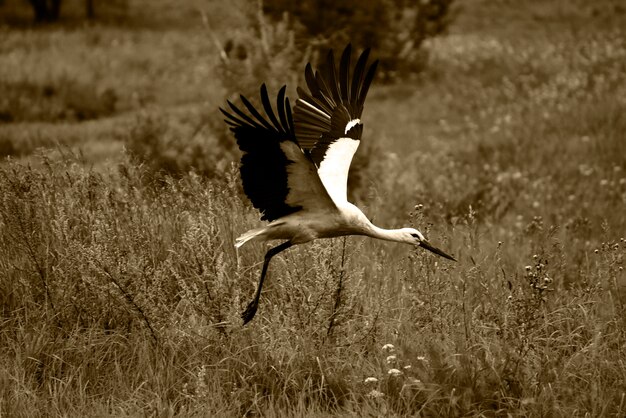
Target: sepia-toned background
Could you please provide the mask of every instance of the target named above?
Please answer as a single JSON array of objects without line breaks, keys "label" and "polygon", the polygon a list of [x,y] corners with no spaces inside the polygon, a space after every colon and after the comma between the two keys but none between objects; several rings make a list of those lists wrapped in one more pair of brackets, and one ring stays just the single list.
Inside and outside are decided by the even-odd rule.
[{"label": "sepia-toned background", "polygon": [[[0,0],[0,416],[426,416],[622,416],[626,415],[626,7],[621,0],[375,0],[371,1],[203,0]],[[285,83],[293,104],[307,62],[320,63],[329,48],[341,51],[348,42],[359,52],[368,46],[381,65],[365,106],[363,141],[351,168],[350,196],[376,224],[387,227],[414,226],[460,261],[454,264],[400,245],[354,237],[321,241],[291,249],[273,260],[256,319],[243,328],[239,316],[254,291],[266,244],[252,244],[234,252],[234,237],[262,223],[241,190],[238,171],[239,152],[218,108],[243,94],[257,104],[260,84],[266,83],[273,95]]]}]

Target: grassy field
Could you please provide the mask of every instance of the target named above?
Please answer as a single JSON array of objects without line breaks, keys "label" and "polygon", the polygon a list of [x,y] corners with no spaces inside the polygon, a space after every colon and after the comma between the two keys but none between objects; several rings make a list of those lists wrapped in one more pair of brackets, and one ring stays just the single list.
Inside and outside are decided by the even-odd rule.
[{"label": "grassy field", "polygon": [[[456,264],[404,246],[354,237],[317,242],[288,250],[273,260],[257,318],[244,328],[238,316],[253,295],[266,245],[257,243],[234,252],[234,237],[261,223],[241,192],[233,143],[224,143],[218,107],[236,92],[220,71],[216,40],[226,36],[218,23],[238,18],[227,8],[208,16],[210,30],[201,25],[130,28],[108,25],[38,28],[0,28],[0,278],[0,416],[302,416],[481,416],[618,417],[626,415],[626,52],[625,13],[619,2],[513,1],[466,0],[449,34],[429,41],[427,70],[403,83],[374,86],[366,105],[363,145],[355,161],[354,198],[374,222],[385,227],[416,226],[436,245],[459,258]],[[175,174],[168,177],[155,172],[154,160]],[[151,157],[139,163],[133,152]],[[191,165],[201,174],[186,173]]]}]

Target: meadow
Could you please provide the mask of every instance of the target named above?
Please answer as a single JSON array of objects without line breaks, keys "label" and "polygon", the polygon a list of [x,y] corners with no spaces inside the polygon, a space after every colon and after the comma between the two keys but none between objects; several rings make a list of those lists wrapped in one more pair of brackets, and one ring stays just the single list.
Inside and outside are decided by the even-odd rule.
[{"label": "meadow", "polygon": [[[620,417],[626,414],[626,45],[624,12],[615,1],[596,2],[598,10],[584,2],[521,2],[468,0],[447,34],[429,40],[424,47],[428,63],[418,75],[373,86],[363,115],[364,135],[351,180],[354,200],[375,223],[385,227],[415,226],[433,243],[458,259],[457,264],[405,246],[358,237],[320,241],[290,249],[273,259],[257,317],[243,328],[239,315],[252,297],[267,244],[253,243],[235,251],[234,238],[261,223],[240,189],[236,150],[216,109],[237,94],[237,78],[223,72],[217,45],[235,16],[227,8],[204,18],[210,25],[133,28],[100,24],[70,27],[0,28],[0,315],[0,416],[292,416],[296,417],[355,416],[481,416]],[[280,41],[286,33],[279,27],[269,34]],[[252,76],[239,87],[249,95]],[[292,72],[284,77],[293,96]],[[275,92],[282,78],[269,83]]]}]

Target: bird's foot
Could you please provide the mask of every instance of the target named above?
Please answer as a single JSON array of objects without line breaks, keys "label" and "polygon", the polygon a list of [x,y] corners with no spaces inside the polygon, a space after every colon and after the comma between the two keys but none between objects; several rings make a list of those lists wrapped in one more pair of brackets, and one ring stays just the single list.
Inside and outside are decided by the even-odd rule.
[{"label": "bird's foot", "polygon": [[242,312],[241,317],[244,320],[243,325],[245,325],[253,319],[257,311],[258,307],[258,302],[255,298],[254,300],[250,302],[244,311]]}]

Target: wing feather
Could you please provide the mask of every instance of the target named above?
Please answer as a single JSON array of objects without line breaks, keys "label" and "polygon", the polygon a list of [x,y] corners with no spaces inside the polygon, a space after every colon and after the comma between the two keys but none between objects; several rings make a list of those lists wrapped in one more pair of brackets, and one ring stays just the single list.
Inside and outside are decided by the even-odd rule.
[{"label": "wing feather", "polygon": [[301,147],[309,151],[312,159],[318,168],[319,177],[333,200],[338,204],[347,200],[347,180],[350,164],[360,142],[363,127],[360,119],[367,94],[374,77],[378,61],[374,61],[369,67],[367,63],[370,51],[366,49],[357,60],[351,78],[350,71],[351,44],[344,49],[340,59],[338,77],[333,52],[330,51],[322,68],[314,73],[309,63],[305,69],[305,79],[308,92],[301,88],[297,90],[299,96],[294,111],[295,133]]},{"label": "wing feather", "polygon": [[261,213],[261,219],[271,221],[301,210],[316,211],[326,211],[336,208],[320,179],[316,167],[308,155],[301,149],[296,140],[292,113],[288,99],[285,95],[285,86],[279,91],[277,99],[278,119],[272,108],[265,85],[262,85],[260,95],[265,117],[244,97],[240,100],[252,116],[245,113],[229,101],[227,102],[233,113],[221,109],[242,153],[240,171],[244,191],[252,203]]},{"label": "wing feather", "polygon": [[365,70],[365,65],[369,56],[370,50],[366,49],[361,55],[358,60],[354,71],[352,82],[352,86],[351,90],[350,101],[354,103],[358,102],[359,98],[359,91],[362,85],[363,81],[363,77]]},{"label": "wing feather", "polygon": [[[265,84],[262,84],[261,89],[261,99],[263,107],[266,113],[276,130],[280,132],[285,133],[284,129],[278,121],[273,111],[268,95],[267,89]],[[280,103],[279,106],[280,109]]]},{"label": "wing feather", "polygon": [[316,96],[320,94],[319,88],[317,84],[316,78],[311,65],[312,64],[308,63],[307,64],[305,68],[305,81],[310,91],[312,96]]},{"label": "wing feather", "polygon": [[231,102],[227,101],[229,107],[242,119],[238,119],[222,110],[222,112],[231,118],[234,122],[239,123],[247,123],[256,128],[263,128],[260,124],[249,117],[239,109]]},{"label": "wing feather", "polygon": [[341,98],[339,88],[339,84],[337,80],[336,73],[334,54],[332,50],[328,51],[326,66],[324,67],[326,80],[328,80],[328,85],[331,94],[336,103],[341,103]]},{"label": "wing feather", "polygon": [[290,130],[290,126],[286,114],[284,105],[282,105],[285,101],[286,86],[283,86],[279,91],[277,99],[277,108],[279,115],[280,121],[280,125],[285,133],[288,133],[284,129]]},{"label": "wing feather", "polygon": [[285,107],[287,115],[287,119],[289,124],[289,131],[292,133],[290,134],[295,136],[295,127],[290,104],[289,100],[288,96],[285,101]]},{"label": "wing feather", "polygon": [[370,67],[364,80],[359,92],[359,97],[357,102],[361,104],[361,107],[364,102],[368,92],[370,86],[374,78],[378,63],[376,60]]},{"label": "wing feather", "polygon": [[[274,129],[273,128],[268,122],[256,109],[243,95],[239,95],[242,102],[248,110],[266,129],[270,130]],[[271,111],[271,106],[270,109]]]},{"label": "wing feather", "polygon": [[339,85],[341,92],[341,96],[342,102],[349,102],[350,91],[349,74],[349,70],[351,51],[351,45],[348,45],[345,49],[342,55],[340,62],[340,79]]}]

